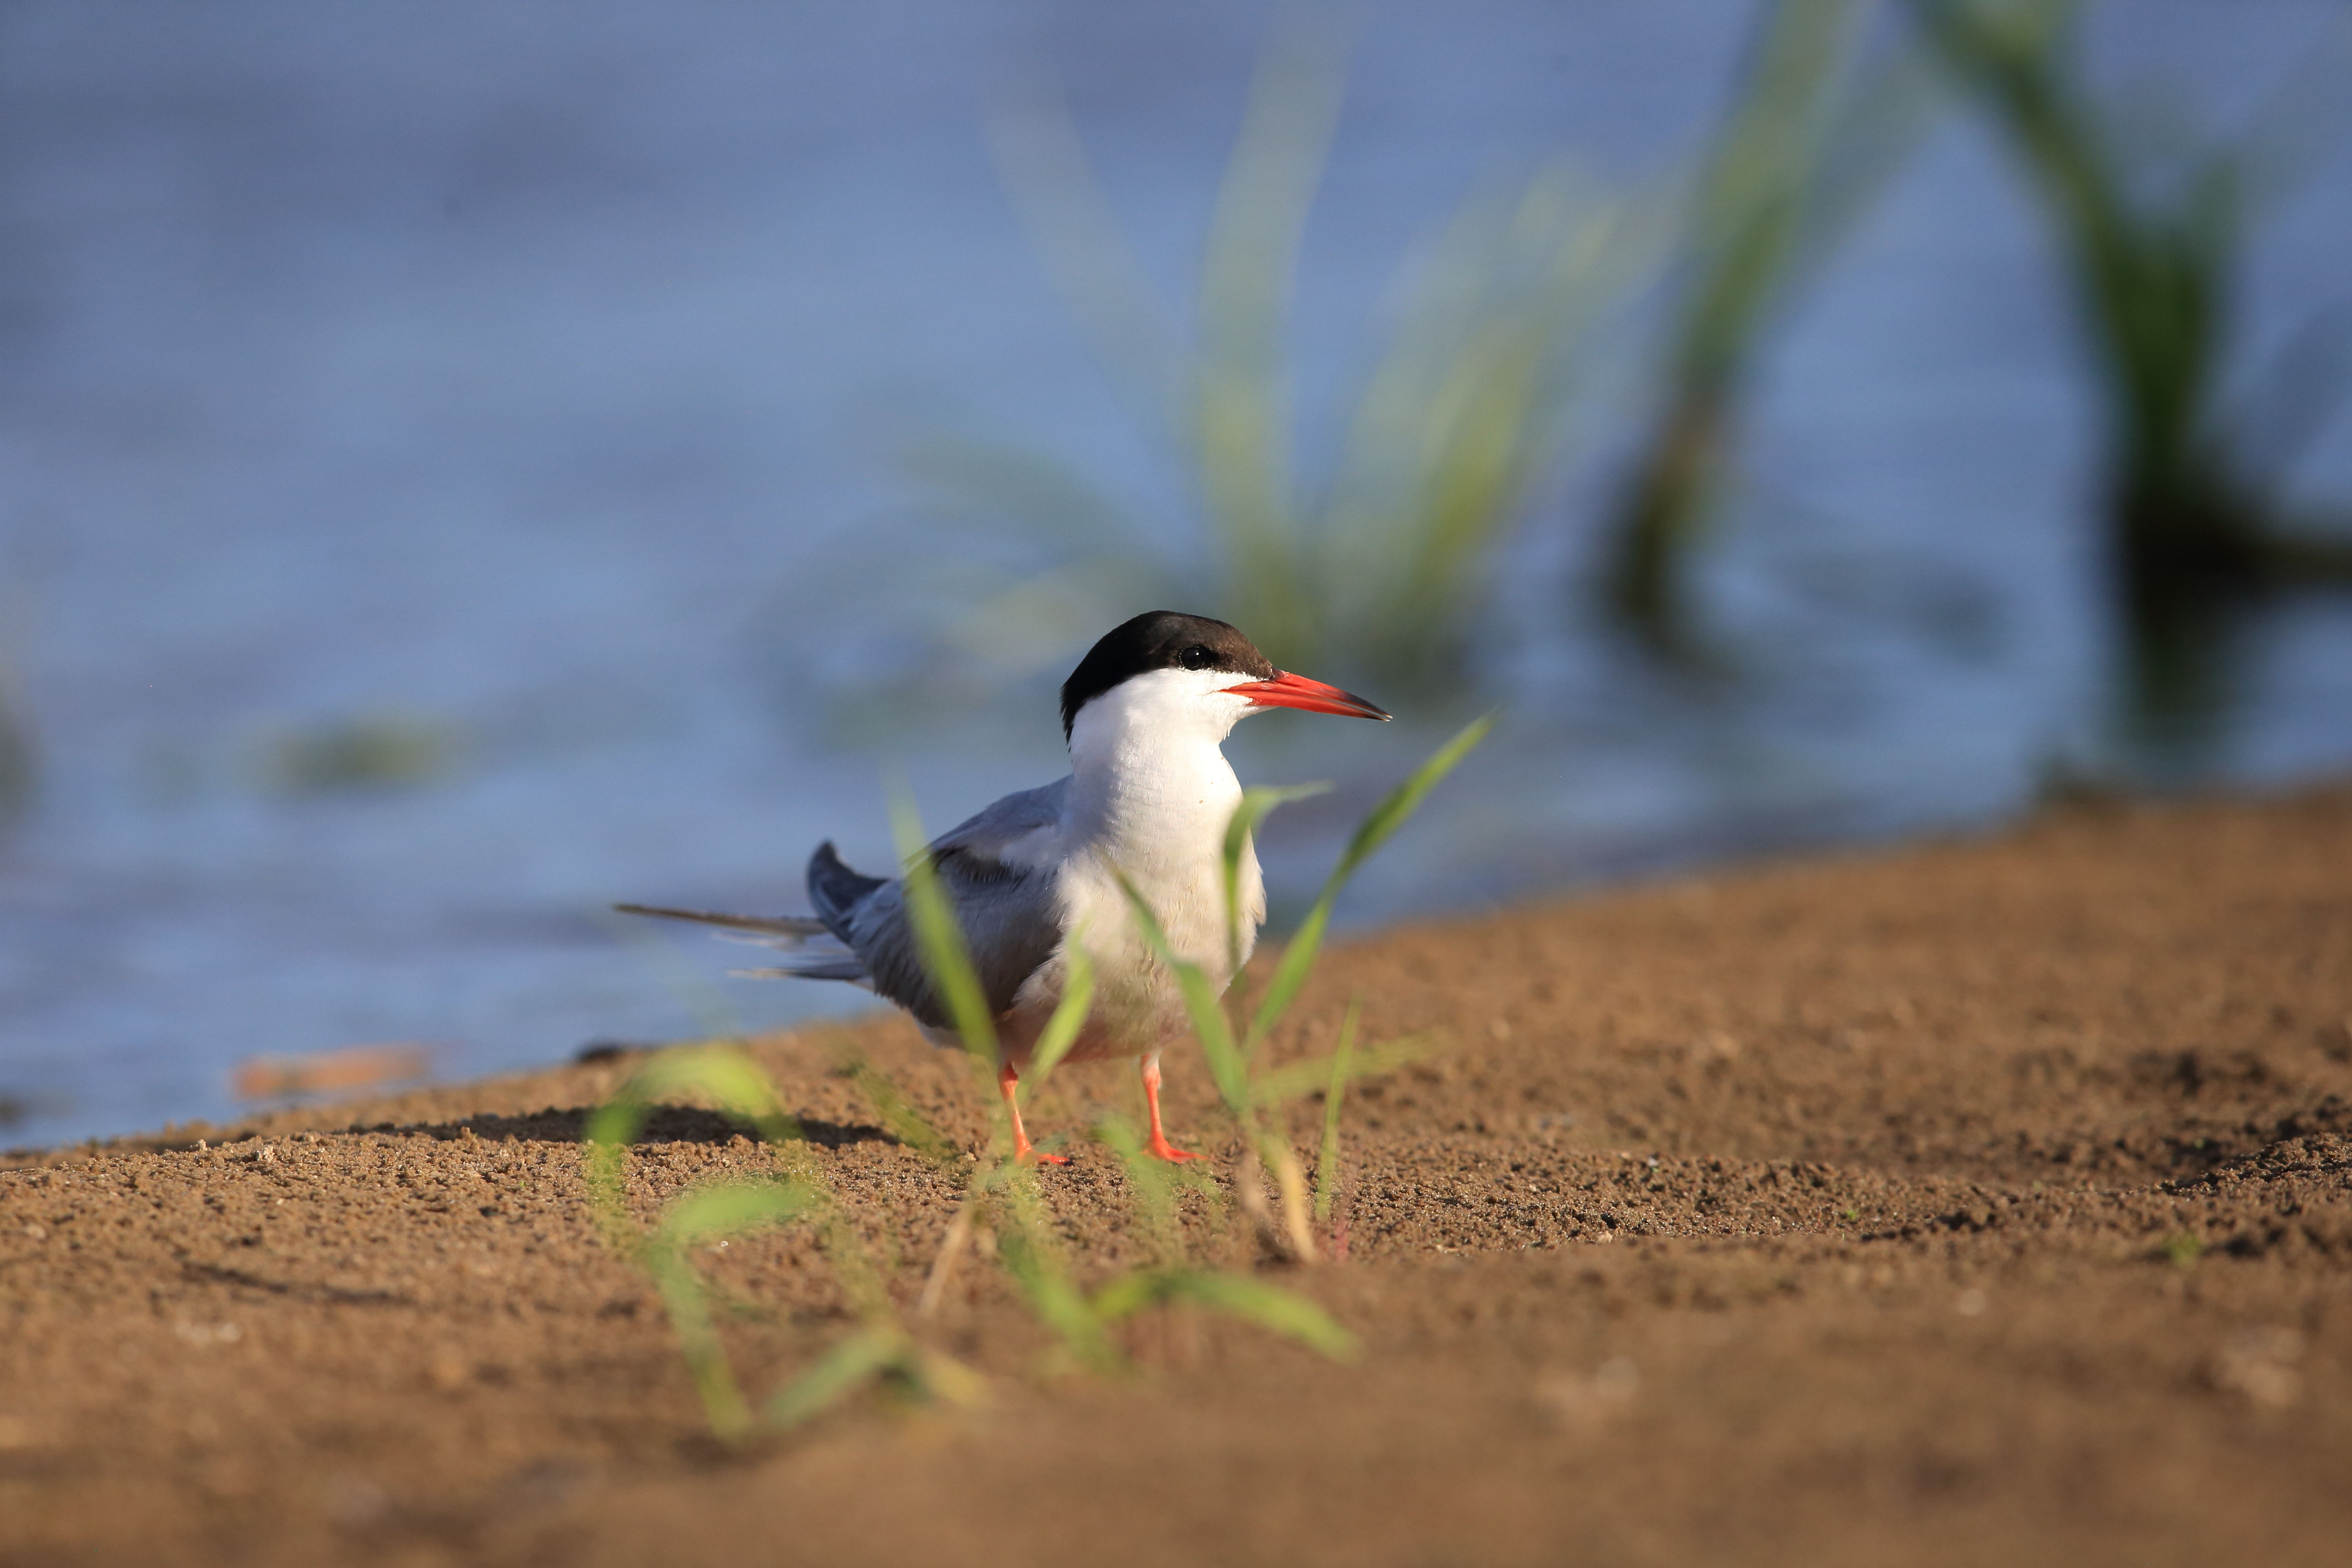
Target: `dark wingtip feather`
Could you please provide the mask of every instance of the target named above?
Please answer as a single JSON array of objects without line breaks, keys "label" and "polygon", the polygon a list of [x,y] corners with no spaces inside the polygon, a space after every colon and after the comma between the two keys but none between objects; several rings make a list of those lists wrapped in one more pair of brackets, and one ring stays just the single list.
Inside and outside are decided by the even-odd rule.
[{"label": "dark wingtip feather", "polygon": [[867,877],[855,871],[841,860],[832,841],[826,840],[813,854],[807,868],[806,883],[810,901],[825,928],[845,943],[850,941],[848,920],[858,905],[887,883],[886,879]]}]

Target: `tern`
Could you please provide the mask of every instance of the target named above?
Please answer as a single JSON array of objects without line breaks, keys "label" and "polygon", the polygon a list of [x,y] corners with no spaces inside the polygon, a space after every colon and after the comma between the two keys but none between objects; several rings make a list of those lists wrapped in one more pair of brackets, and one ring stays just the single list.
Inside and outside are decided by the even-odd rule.
[{"label": "tern", "polygon": [[[1130,618],[1097,641],[1061,688],[1061,712],[1072,772],[1054,784],[1004,796],[932,842],[928,850],[967,943],[999,1036],[998,1076],[1018,1157],[1039,1157],[1021,1124],[1017,1079],[1061,995],[1073,945],[1082,949],[1097,977],[1093,1005],[1068,1060],[1139,1057],[1151,1153],[1173,1162],[1195,1157],[1167,1142],[1160,1109],[1160,1049],[1181,1030],[1186,1015],[1173,978],[1153,954],[1128,904],[1123,879],[1157,913],[1171,953],[1200,966],[1221,994],[1249,956],[1265,917],[1264,885],[1253,844],[1240,858],[1238,944],[1228,944],[1223,876],[1223,837],[1244,793],[1221,744],[1242,718],[1276,707],[1387,721],[1385,710],[1338,688],[1277,668],[1243,633],[1223,620],[1160,610]],[[947,1008],[930,984],[898,879],[861,876],[825,841],[813,854],[805,877],[814,918],[736,916],[638,904],[616,905],[622,911],[713,924],[782,950],[782,963],[759,973],[852,982],[907,1010],[934,1045],[960,1045]]]}]

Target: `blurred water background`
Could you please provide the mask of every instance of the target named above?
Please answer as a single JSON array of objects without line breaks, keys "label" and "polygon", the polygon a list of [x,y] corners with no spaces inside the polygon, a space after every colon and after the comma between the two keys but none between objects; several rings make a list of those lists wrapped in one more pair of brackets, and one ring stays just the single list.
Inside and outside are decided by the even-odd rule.
[{"label": "blurred water background", "polygon": [[[1349,895],[1358,925],[1778,849],[1987,827],[2082,783],[2273,788],[2352,766],[2352,601],[2290,591],[2227,623],[2189,696],[2147,704],[2102,529],[2102,399],[2056,234],[1997,126],[1948,87],[1856,118],[1866,185],[1753,313],[1708,528],[1680,545],[1677,620],[1643,622],[1606,592],[1627,475],[1656,412],[1677,294],[1707,276],[1677,217],[1740,93],[1759,11],[1743,0],[1365,0],[1276,68],[1287,15],[1255,0],[468,5],[15,0],[0,15],[0,1139],[26,1144],[229,1114],[236,1062],[365,1043],[423,1042],[448,1077],[561,1059],[586,1043],[770,1026],[866,1001],[847,988],[728,981],[728,949],[601,913],[614,899],[792,911],[806,852],[826,836],[868,869],[889,861],[882,779],[905,776],[935,827],[1064,767],[1052,689],[1094,635],[1143,607],[1230,611],[1280,656],[1397,709],[1398,727],[1269,715],[1236,736],[1244,779],[1343,785],[1276,817],[1263,844],[1279,909],[1314,887],[1341,827],[1466,713],[1499,702],[1506,725]],[[2159,144],[2255,120],[2342,40],[2346,6],[2319,0],[2117,0],[2089,11],[2083,58]],[[2327,359],[2326,312],[2352,299],[2352,158],[2323,117],[2249,212],[2223,382]],[[2318,417],[2275,467],[2279,504],[2327,523],[2352,496],[2352,431]],[[1150,285],[1223,391],[1152,428],[1169,362],[1113,319]],[[1388,512],[1414,484],[1467,502],[1459,552],[1411,560]],[[1434,355],[1381,358],[1383,323],[1428,326]],[[1852,58],[1889,59],[1899,17],[1871,15]],[[2324,409],[2326,375],[2311,370],[2274,424]],[[1259,161],[1227,177],[1245,121]]]}]

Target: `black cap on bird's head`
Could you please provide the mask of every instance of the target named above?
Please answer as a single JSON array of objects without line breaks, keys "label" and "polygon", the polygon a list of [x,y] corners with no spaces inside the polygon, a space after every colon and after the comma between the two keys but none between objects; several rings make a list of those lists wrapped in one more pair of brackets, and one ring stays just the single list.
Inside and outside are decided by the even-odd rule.
[{"label": "black cap on bird's head", "polygon": [[1332,687],[1280,670],[1243,634],[1229,623],[1164,609],[1137,616],[1102,637],[1063,684],[1061,709],[1066,740],[1085,704],[1137,676],[1159,670],[1215,671],[1238,677],[1237,684],[1215,689],[1248,699],[1252,706],[1280,706],[1385,721],[1391,716],[1372,703]]}]

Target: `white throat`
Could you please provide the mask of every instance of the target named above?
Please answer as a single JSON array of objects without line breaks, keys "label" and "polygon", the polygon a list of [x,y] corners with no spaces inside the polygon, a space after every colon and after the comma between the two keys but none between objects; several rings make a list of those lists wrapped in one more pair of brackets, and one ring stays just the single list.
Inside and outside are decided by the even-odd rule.
[{"label": "white throat", "polygon": [[1248,700],[1223,690],[1248,679],[1228,671],[1165,669],[1136,676],[1088,701],[1076,716],[1069,737],[1074,775],[1071,805],[1081,834],[1118,849],[1120,861],[1131,877],[1151,879],[1176,861],[1216,860],[1225,826],[1241,797],[1240,785],[1220,746],[1237,721],[1252,710]]}]

